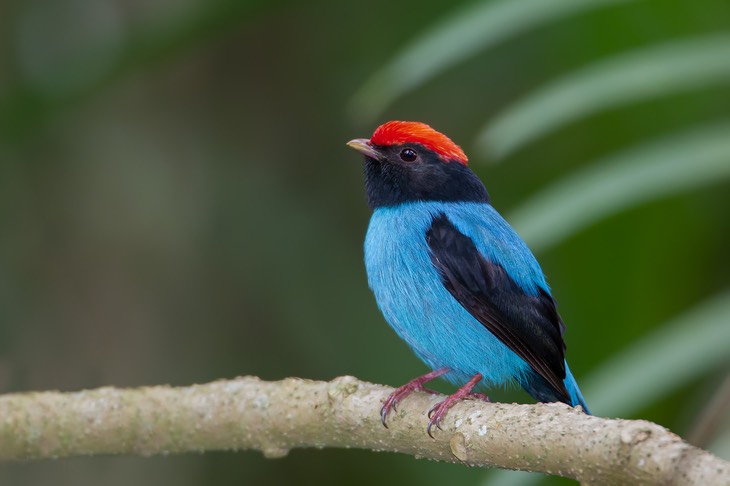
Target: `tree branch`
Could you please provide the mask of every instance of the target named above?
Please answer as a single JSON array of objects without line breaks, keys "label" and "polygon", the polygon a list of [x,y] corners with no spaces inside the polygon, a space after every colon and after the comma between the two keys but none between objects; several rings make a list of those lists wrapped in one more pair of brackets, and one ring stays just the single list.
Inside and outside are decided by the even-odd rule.
[{"label": "tree branch", "polygon": [[327,383],[293,378],[268,383],[252,376],[180,388],[161,386],[136,389],[104,388],[73,393],[46,392],[0,395],[0,460],[37,459],[102,454],[127,454],[148,455],[194,451],[257,449],[267,457],[283,457],[294,447],[351,447],[399,452],[425,458],[478,466],[528,470],[560,475],[593,484],[730,484],[730,464],[681,440],[678,436],[651,422],[592,417],[561,404],[514,405],[467,400],[456,405],[446,416],[442,430],[435,431],[435,440],[426,435],[426,411],[442,397],[420,393],[409,396],[391,417],[387,429],[380,424],[379,408],[392,389],[343,376]]}]

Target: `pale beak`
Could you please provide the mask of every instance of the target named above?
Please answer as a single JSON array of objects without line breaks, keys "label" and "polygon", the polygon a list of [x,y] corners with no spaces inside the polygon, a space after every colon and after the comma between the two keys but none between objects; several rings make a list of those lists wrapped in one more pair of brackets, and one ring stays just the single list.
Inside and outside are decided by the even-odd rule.
[{"label": "pale beak", "polygon": [[376,160],[382,159],[382,154],[376,149],[372,145],[369,140],[365,139],[354,139],[346,143],[346,145],[365,155],[366,156]]}]

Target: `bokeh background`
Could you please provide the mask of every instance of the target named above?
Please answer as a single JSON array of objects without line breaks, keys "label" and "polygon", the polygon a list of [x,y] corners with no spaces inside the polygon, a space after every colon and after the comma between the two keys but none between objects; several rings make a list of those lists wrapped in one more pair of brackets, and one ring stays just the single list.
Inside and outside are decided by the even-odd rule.
[{"label": "bokeh background", "polygon": [[[362,244],[368,221],[359,157],[343,145],[350,138],[369,136],[377,125],[389,119],[425,120],[460,143],[489,189],[494,203],[533,247],[546,273],[567,324],[568,359],[595,414],[653,420],[730,459],[730,216],[730,4],[725,0],[599,0],[387,1],[103,0],[5,0],[0,7],[0,391],[5,392],[162,384],[182,385],[247,374],[273,380],[289,376],[328,379],[345,374],[397,386],[426,370],[383,321],[368,290],[362,260]],[[524,484],[546,480],[537,475],[478,470],[391,454],[349,450],[294,450],[286,459],[268,460],[255,452],[194,454],[155,458],[105,457],[0,465],[0,483],[13,485],[402,484]],[[523,392],[490,391],[499,400],[530,401]]]}]

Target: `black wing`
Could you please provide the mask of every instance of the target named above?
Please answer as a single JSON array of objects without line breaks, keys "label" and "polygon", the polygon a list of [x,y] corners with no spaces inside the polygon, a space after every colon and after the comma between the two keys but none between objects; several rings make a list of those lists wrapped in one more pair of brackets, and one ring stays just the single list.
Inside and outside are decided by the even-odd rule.
[{"label": "black wing", "polygon": [[457,229],[445,215],[441,214],[433,220],[432,225],[425,235],[431,251],[431,260],[441,276],[442,283],[458,302],[492,333],[527,363],[554,388],[560,398],[571,402],[563,381],[565,376],[564,358],[565,346],[562,336],[564,325],[557,312],[555,302],[547,292],[541,289],[538,296],[532,296],[525,293],[500,265],[489,261],[480,254],[473,241]]}]

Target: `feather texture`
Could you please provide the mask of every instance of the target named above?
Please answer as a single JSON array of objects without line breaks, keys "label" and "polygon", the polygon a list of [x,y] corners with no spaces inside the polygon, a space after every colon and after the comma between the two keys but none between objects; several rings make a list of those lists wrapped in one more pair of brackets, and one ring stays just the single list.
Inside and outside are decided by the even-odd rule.
[{"label": "feather texture", "polygon": [[390,121],[378,127],[371,138],[371,143],[380,146],[395,146],[410,143],[418,144],[430,150],[441,158],[443,162],[454,161],[467,166],[468,158],[461,148],[446,136],[424,123],[407,121]]},{"label": "feather texture", "polygon": [[486,386],[498,386],[510,382],[518,382],[535,398],[542,401],[559,401],[587,407],[564,359],[563,326],[539,264],[522,240],[489,203],[481,202],[415,201],[374,209],[365,244],[365,261],[370,285],[380,309],[391,326],[432,369],[449,368],[446,378],[459,386],[479,372]]}]

